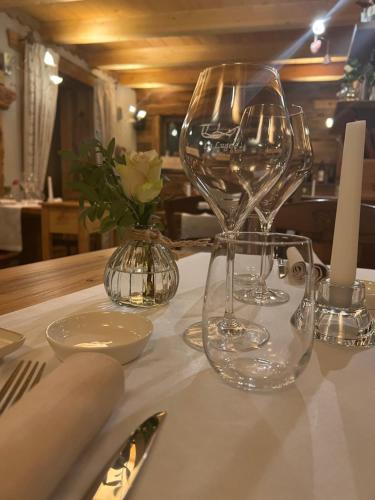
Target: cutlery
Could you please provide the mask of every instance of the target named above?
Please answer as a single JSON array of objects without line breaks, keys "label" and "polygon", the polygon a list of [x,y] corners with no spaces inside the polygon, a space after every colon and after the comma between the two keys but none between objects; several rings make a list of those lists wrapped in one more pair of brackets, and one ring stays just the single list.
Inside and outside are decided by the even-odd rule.
[{"label": "cutlery", "polygon": [[46,363],[41,363],[37,361],[33,363],[31,360],[27,361],[21,360],[16,366],[3,386],[0,390],[0,415],[9,407],[20,399],[26,391],[32,389],[40,380],[42,376]]},{"label": "cutlery", "polygon": [[103,500],[124,499],[134,482],[147,457],[161,424],[168,412],[162,411],[153,415],[146,420],[129,436],[102,470],[90,490],[88,498],[95,500]]}]

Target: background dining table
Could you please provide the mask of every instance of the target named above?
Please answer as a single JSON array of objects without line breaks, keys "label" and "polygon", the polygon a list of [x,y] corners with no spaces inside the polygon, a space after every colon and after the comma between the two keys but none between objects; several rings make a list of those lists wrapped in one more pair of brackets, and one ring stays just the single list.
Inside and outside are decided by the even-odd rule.
[{"label": "background dining table", "polygon": [[[126,387],[125,401],[61,485],[54,498],[72,500],[81,498],[93,475],[111,453],[138,424],[156,411],[167,410],[168,414],[150,456],[131,493],[131,499],[223,500],[233,497],[237,500],[278,499],[292,500],[373,499],[375,492],[373,465],[375,454],[375,394],[374,369],[375,349],[347,349],[316,342],[310,362],[296,384],[282,391],[264,394],[241,391],[225,385],[211,368],[204,354],[189,348],[182,340],[182,333],[188,325],[200,319],[203,293],[209,259],[209,254],[199,253],[182,259],[178,262],[181,280],[177,294],[168,305],[144,311],[132,310],[135,314],[146,314],[154,322],[154,333],[142,356],[124,367]],[[80,311],[122,309],[110,302],[101,283],[104,265],[111,250],[97,252],[0,271],[0,326],[20,331],[26,336],[26,346],[0,363],[0,381],[4,381],[17,358],[45,360],[48,372],[60,364],[45,341],[45,327],[54,319]],[[375,270],[358,270],[358,278],[375,280]],[[276,306],[274,312],[276,323],[278,316]]]}]

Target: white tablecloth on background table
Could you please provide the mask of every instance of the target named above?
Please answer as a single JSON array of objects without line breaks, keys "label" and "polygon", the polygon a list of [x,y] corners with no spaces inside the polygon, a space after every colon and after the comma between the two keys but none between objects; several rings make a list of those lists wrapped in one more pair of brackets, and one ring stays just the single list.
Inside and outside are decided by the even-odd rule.
[{"label": "white tablecloth on background table", "polygon": [[18,203],[17,204],[7,205],[0,205],[0,250],[19,252],[22,251],[22,238],[21,215],[22,205]]},{"label": "white tablecloth on background table", "polygon": [[[188,325],[200,318],[203,288],[208,266],[208,254],[196,254],[179,262],[181,281],[178,293],[169,306],[143,312],[154,321],[154,333],[142,357],[125,367],[126,379],[126,401],[94,443],[96,453],[86,453],[54,498],[73,500],[80,498],[98,467],[137,425],[156,411],[166,409],[168,414],[152,451],[130,495],[132,499],[175,500],[335,500],[371,500],[375,498],[374,458],[375,454],[375,349],[352,350],[316,343],[310,363],[295,385],[287,390],[270,394],[259,394],[243,392],[225,385],[210,367],[204,355],[187,347],[180,336]],[[74,313],[89,310],[118,308],[109,302],[101,285],[1,316],[0,325],[26,334],[26,345],[12,357],[46,360],[48,369],[53,369],[58,363],[44,338],[45,327],[53,320]],[[1,382],[5,379],[13,365],[10,355],[1,366]],[[375,280],[375,271],[359,270],[358,277]],[[277,322],[277,306],[273,311]]]},{"label": "white tablecloth on background table", "polygon": [[16,252],[21,252],[23,248],[22,235],[21,212],[24,207],[34,206],[38,207],[41,205],[37,203],[34,204],[19,202],[8,204],[6,200],[0,198],[0,250]]}]

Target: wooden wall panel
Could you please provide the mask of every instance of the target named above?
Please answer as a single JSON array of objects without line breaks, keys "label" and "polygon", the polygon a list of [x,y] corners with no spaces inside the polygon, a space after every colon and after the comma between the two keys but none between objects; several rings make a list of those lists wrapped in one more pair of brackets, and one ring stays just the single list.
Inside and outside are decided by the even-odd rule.
[{"label": "wooden wall panel", "polygon": [[[338,143],[336,138],[325,125],[326,118],[333,117],[336,105],[336,94],[339,89],[339,82],[315,82],[307,83],[291,82],[283,84],[286,97],[288,104],[297,104],[302,106],[306,115],[306,121],[309,128],[314,147],[315,163],[323,161],[327,164],[336,165]],[[155,125],[155,115],[160,126],[160,116],[179,116],[184,117],[187,111],[193,90],[160,89],[144,90],[137,91],[137,100],[141,107],[147,110],[148,114],[145,131],[137,132],[138,148],[143,149],[147,145],[159,150],[161,138]]]},{"label": "wooden wall panel", "polygon": [[146,151],[154,149],[160,154],[160,139],[161,135],[160,126],[160,115],[154,114],[149,114],[145,122],[145,128],[137,131],[137,151]]},{"label": "wooden wall panel", "polygon": [[326,165],[336,165],[338,152],[338,144],[337,139],[333,133],[326,127],[325,122],[328,117],[333,117],[335,112],[336,102],[337,104],[336,95],[339,89],[339,82],[321,82],[319,83],[285,83],[283,84],[286,97],[288,104],[297,104],[303,107],[306,118],[306,123],[309,128],[314,150],[314,163],[318,164],[323,161]]}]

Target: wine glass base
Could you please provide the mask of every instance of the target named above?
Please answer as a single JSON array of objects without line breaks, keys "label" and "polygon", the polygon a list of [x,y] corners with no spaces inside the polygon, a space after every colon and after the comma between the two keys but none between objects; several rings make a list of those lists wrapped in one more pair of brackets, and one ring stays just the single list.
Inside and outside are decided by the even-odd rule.
[{"label": "wine glass base", "polygon": [[220,321],[211,325],[209,335],[209,341],[211,346],[219,350],[232,352],[253,350],[259,348],[265,344],[270,338],[268,330],[260,325],[246,319],[230,318],[221,318]]},{"label": "wine glass base", "polygon": [[[209,319],[209,330],[208,335],[210,344],[215,348],[220,350],[233,352],[234,351],[247,351],[259,348],[265,344],[269,339],[269,333],[267,329],[257,324],[245,319],[227,319],[223,317],[214,317]],[[202,322],[197,322],[186,329],[183,334],[183,339],[188,346],[199,351],[203,351],[202,326]]]},{"label": "wine glass base", "polygon": [[258,305],[267,306],[271,306],[283,304],[288,302],[290,298],[289,294],[283,291],[275,289],[268,289],[260,292],[255,288],[251,288],[249,289],[245,289],[237,290],[234,294],[235,299],[239,301],[244,303]]},{"label": "wine glass base", "polygon": [[183,333],[183,339],[186,344],[190,347],[199,351],[204,351],[203,344],[202,333],[202,322],[198,322],[189,326]]}]

